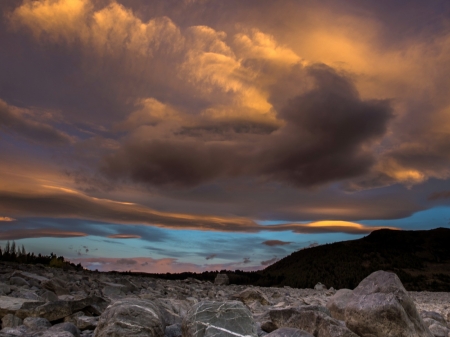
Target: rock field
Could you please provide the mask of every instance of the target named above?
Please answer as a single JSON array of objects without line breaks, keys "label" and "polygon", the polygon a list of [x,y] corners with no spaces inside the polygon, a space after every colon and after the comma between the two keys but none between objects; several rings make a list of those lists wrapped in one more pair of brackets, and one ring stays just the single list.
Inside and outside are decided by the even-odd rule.
[{"label": "rock field", "polygon": [[450,293],[407,292],[395,274],[382,271],[375,272],[362,281],[354,290],[342,289],[337,291],[319,283],[314,289],[275,288],[229,285],[227,275],[219,274],[214,284],[193,279],[170,281],[145,277],[83,271],[79,272],[34,265],[0,264],[0,315],[2,326],[0,337],[22,336],[63,337],[141,337],[146,336],[165,337],[312,337],[450,337]]}]

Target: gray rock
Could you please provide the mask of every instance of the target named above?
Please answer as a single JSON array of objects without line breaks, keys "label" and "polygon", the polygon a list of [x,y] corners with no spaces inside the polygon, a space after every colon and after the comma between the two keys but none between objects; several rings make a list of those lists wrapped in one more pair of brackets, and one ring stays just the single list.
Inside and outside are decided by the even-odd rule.
[{"label": "gray rock", "polygon": [[44,288],[53,292],[57,295],[65,295],[70,294],[70,292],[69,288],[66,283],[62,280],[58,278],[54,277],[45,281],[41,281],[41,284]]},{"label": "gray rock", "polygon": [[24,326],[25,326],[31,330],[35,330],[37,331],[41,330],[45,330],[52,326],[51,325],[51,324],[47,319],[38,317],[26,317],[23,322]]},{"label": "gray rock", "polygon": [[2,328],[14,328],[19,326],[22,325],[23,321],[18,317],[14,315],[10,314],[6,314],[2,319]]},{"label": "gray rock", "polygon": [[278,310],[272,310],[269,312],[271,320],[276,324],[278,328],[289,327],[303,330],[317,337],[357,337],[357,335],[348,329],[342,322],[331,317],[327,308],[318,306],[302,306],[304,307],[282,309]]},{"label": "gray rock", "polygon": [[77,318],[76,323],[75,325],[81,330],[95,330],[96,326],[97,327],[99,319],[99,317],[92,317],[86,316],[82,316]]},{"label": "gray rock", "polygon": [[19,336],[26,336],[27,331],[26,327],[22,325],[23,326],[21,326],[14,328],[3,328],[0,332],[0,337],[4,337]]},{"label": "gray rock", "polygon": [[434,337],[448,337],[450,333],[450,329],[447,328],[447,327],[440,323],[435,323],[429,326],[429,328],[430,332],[432,333]]},{"label": "gray rock", "polygon": [[11,291],[11,290],[10,286],[4,283],[0,282],[0,295],[6,295],[10,293]]},{"label": "gray rock", "polygon": [[69,322],[65,322],[63,323],[55,324],[46,331],[54,333],[64,332],[68,332],[74,336],[75,337],[80,337],[80,332],[78,328],[73,324]]},{"label": "gray rock", "polygon": [[326,286],[320,282],[319,282],[315,285],[314,290],[315,290],[324,291],[322,290],[327,290]]},{"label": "gray rock", "polygon": [[257,336],[256,326],[250,312],[241,302],[237,301],[216,302],[210,301],[203,301],[196,304],[190,309],[182,323],[182,327],[183,337],[222,337]]},{"label": "gray rock", "polygon": [[173,324],[166,327],[165,330],[165,337],[182,337],[182,333],[181,324],[176,323],[178,324]]},{"label": "gray rock", "polygon": [[48,302],[36,308],[32,315],[32,316],[36,317],[40,317],[48,319],[49,321],[53,321],[64,318],[64,317],[69,316],[73,313],[71,303],[68,301],[57,300],[59,301]]},{"label": "gray rock", "polygon": [[270,333],[278,329],[277,325],[271,321],[269,320],[261,323],[261,329],[266,332],[269,333]]},{"label": "gray rock", "polygon": [[356,287],[353,292],[354,297],[348,302],[345,311],[345,320],[347,327],[356,333],[362,336],[391,337],[432,337],[431,333],[422,320],[417,311],[413,301],[403,286],[396,274],[390,272],[378,271],[371,274]]},{"label": "gray rock", "polygon": [[217,274],[215,279],[214,282],[215,285],[227,285],[231,282],[229,282],[229,278],[227,274]]},{"label": "gray rock", "polygon": [[24,279],[20,277],[11,277],[10,280],[10,284],[13,285],[19,286],[19,287],[23,286],[27,286],[31,285]]},{"label": "gray rock", "polygon": [[43,304],[43,302],[30,300],[26,299],[4,296],[0,296],[0,318],[8,314],[13,314],[22,319],[30,315],[31,312],[38,306]]},{"label": "gray rock", "polygon": [[145,337],[149,336],[156,337],[160,337],[164,336],[164,324],[158,307],[152,302],[148,300],[133,298],[125,298],[115,302],[107,308],[100,318],[94,333],[94,337],[120,337],[124,336],[131,337]]},{"label": "gray rock", "polygon": [[339,289],[329,300],[326,306],[330,311],[332,317],[339,320],[345,320],[345,310],[348,303],[353,297],[353,291],[349,289]]},{"label": "gray rock", "polygon": [[166,325],[172,325],[177,323],[181,324],[184,317],[185,317],[191,306],[189,302],[185,300],[167,299],[162,298],[155,301],[160,309],[161,313]]},{"label": "gray rock", "polygon": [[429,318],[433,319],[433,320],[438,322],[445,326],[447,326],[447,323],[444,317],[440,314],[436,312],[430,311],[422,311],[421,310],[420,315],[422,319]]},{"label": "gray rock", "polygon": [[280,328],[266,335],[268,337],[314,337],[313,335],[305,331],[293,328]]},{"label": "gray rock", "polygon": [[49,290],[43,289],[36,292],[36,294],[43,300],[47,302],[60,300],[59,299],[58,296],[53,292]]},{"label": "gray rock", "polygon": [[17,271],[12,275],[14,276],[18,276],[28,280],[34,280],[38,282],[48,281],[48,278],[44,277],[45,276],[38,275],[34,273],[31,273],[23,271]]},{"label": "gray rock", "polygon": [[233,299],[238,300],[242,302],[247,305],[254,302],[258,302],[263,305],[269,305],[270,303],[269,299],[263,294],[261,290],[254,288],[248,288],[243,291],[239,293],[232,296]]}]

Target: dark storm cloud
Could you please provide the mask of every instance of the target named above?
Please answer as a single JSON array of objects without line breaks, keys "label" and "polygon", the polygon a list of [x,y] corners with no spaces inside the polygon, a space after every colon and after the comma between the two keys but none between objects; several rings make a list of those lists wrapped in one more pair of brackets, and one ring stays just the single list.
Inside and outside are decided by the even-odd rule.
[{"label": "dark storm cloud", "polygon": [[31,119],[31,116],[20,109],[9,106],[7,103],[0,99],[0,130],[4,132],[15,133],[26,139],[39,143],[59,145],[60,144],[67,144],[71,142],[71,138],[66,134],[47,124]]},{"label": "dark storm cloud", "polygon": [[292,243],[293,242],[289,242],[278,240],[268,240],[261,243],[268,246],[279,246],[288,245]]},{"label": "dark storm cloud", "polygon": [[433,200],[446,199],[450,199],[450,191],[441,191],[437,192],[433,192],[430,196],[429,194],[428,200],[435,201]]},{"label": "dark storm cloud", "polygon": [[199,137],[181,137],[174,133],[170,139],[159,139],[147,140],[137,136],[126,142],[122,149],[106,158],[103,164],[103,172],[114,178],[124,177],[136,182],[142,182],[157,186],[193,186],[222,177],[232,177],[240,175],[254,175],[273,180],[282,181],[301,187],[319,185],[329,182],[358,176],[368,171],[375,159],[372,153],[366,148],[375,140],[383,136],[389,121],[392,117],[392,110],[388,101],[373,100],[369,101],[361,100],[355,87],[351,80],[329,67],[322,65],[315,65],[307,69],[307,73],[314,79],[316,87],[311,91],[291,99],[278,115],[287,124],[277,131],[266,135],[239,137],[222,142],[208,142]]},{"label": "dark storm cloud", "polygon": [[208,260],[214,259],[217,255],[218,254],[211,254],[207,256],[206,255],[205,259]]}]

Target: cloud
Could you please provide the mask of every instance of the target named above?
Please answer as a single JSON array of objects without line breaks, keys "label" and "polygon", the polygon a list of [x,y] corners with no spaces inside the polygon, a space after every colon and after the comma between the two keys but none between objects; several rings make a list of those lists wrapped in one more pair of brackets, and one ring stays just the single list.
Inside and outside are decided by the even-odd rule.
[{"label": "cloud", "polygon": [[84,237],[88,235],[85,233],[73,231],[67,231],[55,229],[47,229],[43,228],[41,229],[33,229],[13,230],[9,230],[4,232],[0,232],[0,240],[17,240],[27,238],[33,238],[52,237],[59,238],[80,237]]},{"label": "cloud", "polygon": [[115,263],[121,265],[134,265],[138,263],[137,261],[132,259],[123,258],[121,259],[117,259]]},{"label": "cloud", "polygon": [[217,255],[218,254],[211,254],[207,256],[206,255],[205,259],[208,260],[214,259]]},{"label": "cloud", "polygon": [[278,261],[279,259],[276,257],[273,258],[269,260],[263,261],[261,261],[261,265],[266,266],[270,265]]},{"label": "cloud", "polygon": [[433,192],[433,193],[429,195],[428,200],[432,201],[442,199],[449,199],[450,197],[450,191],[441,191],[437,192]]},{"label": "cloud", "polygon": [[251,262],[250,258],[248,257],[244,257],[243,260],[242,264],[243,262],[243,264],[247,264]]},{"label": "cloud", "polygon": [[32,112],[9,105],[4,101],[0,99],[0,131],[19,134],[22,137],[34,142],[55,145],[68,144],[72,142],[72,138],[68,135],[60,131],[48,124],[35,120]]},{"label": "cloud", "polygon": [[110,235],[106,236],[109,238],[118,239],[140,239],[141,237],[140,235],[130,234],[115,234],[114,235]]},{"label": "cloud", "polygon": [[293,242],[289,242],[278,240],[268,240],[261,243],[264,244],[268,246],[277,246],[288,245],[292,243]]},{"label": "cloud", "polygon": [[3,216],[1,217],[0,218],[0,222],[11,222],[16,220],[16,219],[8,217]]}]

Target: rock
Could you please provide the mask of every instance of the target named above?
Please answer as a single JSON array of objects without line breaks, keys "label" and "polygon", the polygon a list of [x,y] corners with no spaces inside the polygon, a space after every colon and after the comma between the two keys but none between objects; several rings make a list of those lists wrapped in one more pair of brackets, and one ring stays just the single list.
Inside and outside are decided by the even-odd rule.
[{"label": "rock", "polygon": [[273,310],[269,312],[271,320],[275,323],[278,328],[287,327],[303,330],[317,337],[359,337],[347,328],[345,326],[342,322],[331,317],[327,308],[318,306],[304,306],[297,308],[292,308]]},{"label": "rock", "polygon": [[50,327],[51,327],[51,323],[46,319],[45,318],[33,317],[26,317],[23,322],[24,326],[25,326],[31,330],[35,330],[37,331],[41,330],[45,330]]},{"label": "rock", "polygon": [[262,330],[266,332],[270,333],[278,329],[277,325],[272,322],[272,321],[269,320],[267,321],[262,322],[261,327]]},{"label": "rock", "polygon": [[408,294],[396,274],[390,272],[378,271],[371,274],[365,279],[354,289],[353,296],[346,306],[345,313],[345,320],[347,327],[360,336],[389,337],[431,337],[433,336],[424,323],[417,311],[413,301]]},{"label": "rock", "polygon": [[24,279],[20,277],[11,277],[10,279],[10,283],[11,285],[22,286],[27,286],[31,285]]},{"label": "rock", "polygon": [[7,296],[0,296],[0,318],[8,314],[13,314],[22,319],[28,316],[30,316],[30,312],[33,312],[34,308],[44,303],[42,302],[25,299],[9,297]]},{"label": "rock", "polygon": [[184,317],[185,317],[191,306],[191,304],[187,301],[183,300],[169,299],[165,299],[161,298],[161,299],[156,300],[163,318],[167,326],[168,325],[172,325],[177,323],[181,324]]},{"label": "rock", "polygon": [[104,287],[103,286],[102,292],[103,296],[113,299],[124,297],[126,296],[127,287],[121,284],[106,283],[104,284],[108,284]]},{"label": "rock", "polygon": [[78,328],[73,324],[68,322],[64,322],[64,323],[55,324],[46,331],[54,333],[64,332],[68,332],[75,337],[80,337],[80,332]]},{"label": "rock", "polygon": [[11,314],[6,314],[2,319],[2,328],[14,328],[19,326],[22,325],[23,321],[18,317]]},{"label": "rock", "polygon": [[43,289],[36,292],[39,297],[43,300],[47,302],[52,301],[56,301],[59,299],[57,295],[53,292],[45,289]]},{"label": "rock", "polygon": [[0,337],[5,337],[26,336],[27,331],[25,326],[18,326],[20,327],[12,328],[3,328],[0,332]]},{"label": "rock", "polygon": [[69,301],[65,301],[57,300],[59,301],[48,302],[36,308],[32,316],[36,317],[40,317],[48,319],[49,321],[53,321],[64,318],[64,317],[69,316],[73,313],[71,304]]},{"label": "rock", "polygon": [[327,290],[326,286],[324,285],[320,282],[319,282],[315,285],[314,290],[320,290],[318,291]]},{"label": "rock", "polygon": [[70,294],[70,292],[66,283],[62,280],[58,278],[52,278],[41,282],[41,284],[44,288],[53,292],[57,295],[65,295]]},{"label": "rock", "polygon": [[76,323],[75,325],[81,330],[95,330],[98,324],[99,317],[92,317],[86,316],[82,316],[77,318]]},{"label": "rock", "polygon": [[212,301],[203,301],[196,304],[190,309],[182,323],[182,327],[183,337],[224,337],[257,336],[256,327],[250,312],[241,302],[237,301],[216,302]]},{"label": "rock", "polygon": [[353,297],[353,291],[349,289],[340,289],[330,298],[326,305],[326,306],[330,311],[332,317],[339,320],[345,320],[345,311],[347,304]]},{"label": "rock", "polygon": [[110,305],[100,317],[97,328],[95,330],[94,337],[120,337],[124,336],[131,337],[145,337],[149,336],[156,337],[160,337],[164,336],[164,324],[158,307],[152,302],[148,300],[133,298],[124,298]]},{"label": "rock", "polygon": [[271,303],[270,302],[266,296],[258,289],[252,288],[248,288],[243,291],[239,293],[232,296],[233,298],[242,302],[247,305],[253,302],[258,302],[263,305],[268,305]]},{"label": "rock", "polygon": [[266,337],[314,337],[314,336],[307,332],[298,329],[292,328],[280,328],[266,335]]},{"label": "rock", "polygon": [[440,323],[435,323],[429,326],[429,328],[430,332],[432,333],[434,337],[448,337],[450,333],[450,329]]},{"label": "rock", "polygon": [[10,293],[11,291],[11,289],[9,285],[5,284],[0,282],[0,295],[6,295]]},{"label": "rock", "polygon": [[429,318],[433,319],[433,320],[438,322],[445,326],[447,326],[447,323],[444,317],[440,314],[436,312],[430,311],[422,311],[421,310],[420,315],[422,319]]},{"label": "rock", "polygon": [[48,281],[49,279],[47,278],[36,274],[23,271],[17,271],[12,275],[14,276],[18,276],[28,280],[34,280],[40,283],[41,282]]},{"label": "rock", "polygon": [[181,324],[176,323],[178,324],[173,324],[166,327],[165,330],[165,337],[182,337],[182,333]]},{"label": "rock", "polygon": [[227,274],[217,274],[215,279],[214,282],[215,285],[227,285],[231,282],[229,282],[229,278]]}]

